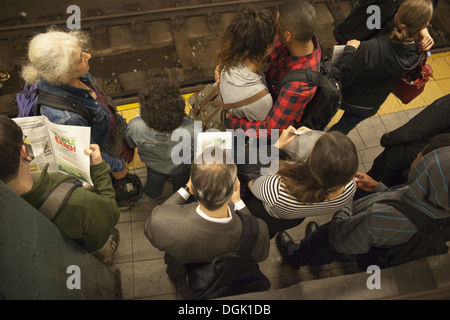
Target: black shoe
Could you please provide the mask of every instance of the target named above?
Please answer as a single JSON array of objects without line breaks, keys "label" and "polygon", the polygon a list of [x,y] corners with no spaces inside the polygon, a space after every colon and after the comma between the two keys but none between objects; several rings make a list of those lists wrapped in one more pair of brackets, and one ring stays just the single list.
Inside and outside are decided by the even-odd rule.
[{"label": "black shoe", "polygon": [[285,260],[289,262],[289,264],[295,268],[299,268],[297,265],[288,254],[288,247],[293,244],[295,244],[295,243],[291,237],[287,232],[283,231],[277,234],[276,238],[276,242],[281,255]]},{"label": "black shoe", "polygon": [[310,221],[307,225],[305,231],[305,237],[309,235],[311,233],[315,232],[319,229],[319,225],[314,221]]}]

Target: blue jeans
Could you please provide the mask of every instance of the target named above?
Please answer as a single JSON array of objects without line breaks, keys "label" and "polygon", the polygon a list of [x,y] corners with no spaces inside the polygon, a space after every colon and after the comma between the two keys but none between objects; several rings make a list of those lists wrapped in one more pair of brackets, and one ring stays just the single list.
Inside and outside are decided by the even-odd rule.
[{"label": "blue jeans", "polygon": [[145,194],[147,194],[150,198],[155,199],[161,196],[164,184],[168,179],[172,181],[173,187],[173,193],[177,191],[182,187],[188,182],[190,175],[190,171],[188,167],[185,171],[179,173],[176,175],[167,175],[154,171],[147,167],[147,180],[144,189]]},{"label": "blue jeans", "polygon": [[332,132],[332,130],[341,132],[346,135],[353,129],[361,122],[366,119],[376,114],[379,108],[362,107],[351,105],[343,101],[342,100],[341,109],[345,111],[342,116],[338,122],[328,130]]}]

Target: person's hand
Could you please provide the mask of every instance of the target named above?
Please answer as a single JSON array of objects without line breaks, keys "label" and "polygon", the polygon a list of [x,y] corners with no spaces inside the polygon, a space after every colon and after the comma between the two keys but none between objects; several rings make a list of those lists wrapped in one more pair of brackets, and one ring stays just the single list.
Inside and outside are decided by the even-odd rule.
[{"label": "person's hand", "polygon": [[356,177],[355,175],[356,180],[357,188],[367,192],[371,192],[378,186],[379,182],[376,181],[368,175],[360,172],[357,172]]},{"label": "person's hand", "polygon": [[297,136],[293,132],[297,130],[292,126],[289,126],[289,127],[283,130],[278,140],[275,144],[274,146],[280,149],[282,149],[291,143]]},{"label": "person's hand", "polygon": [[99,146],[96,144],[90,144],[89,149],[85,149],[84,152],[90,156],[90,163],[91,165],[95,165],[99,164],[103,161],[100,150]]},{"label": "person's hand", "polygon": [[128,171],[129,170],[125,167],[122,171],[115,172],[111,172],[112,176],[117,180],[121,179],[125,177]]},{"label": "person's hand", "polygon": [[305,126],[303,126],[299,128],[295,131],[313,131],[313,130]]},{"label": "person's hand", "polygon": [[429,51],[433,46],[434,45],[434,41],[432,37],[430,35],[427,28],[425,28],[421,30],[419,34],[419,38],[420,40],[418,44],[419,48],[419,52]]},{"label": "person's hand", "polygon": [[346,45],[349,46],[351,46],[355,48],[355,49],[359,49],[357,48],[359,47],[361,42],[359,40],[353,39],[348,41],[347,41]]},{"label": "person's hand", "polygon": [[219,66],[216,66],[214,73],[215,77],[215,81],[217,84],[217,86],[220,82],[220,73]]},{"label": "person's hand", "polygon": [[238,178],[236,178],[236,182],[235,189],[231,198],[231,200],[234,204],[240,201],[241,200],[240,189],[240,182]]}]

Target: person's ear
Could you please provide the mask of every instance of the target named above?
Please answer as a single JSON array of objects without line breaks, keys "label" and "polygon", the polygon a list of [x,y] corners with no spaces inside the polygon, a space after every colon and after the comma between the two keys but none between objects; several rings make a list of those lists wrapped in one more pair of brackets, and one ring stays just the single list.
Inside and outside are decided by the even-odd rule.
[{"label": "person's ear", "polygon": [[20,155],[21,161],[22,159],[28,162],[31,162],[32,160],[28,155],[26,148],[26,146],[24,145],[22,145]]},{"label": "person's ear", "polygon": [[291,32],[287,31],[284,31],[285,36],[285,40],[288,42],[292,41],[292,36]]}]

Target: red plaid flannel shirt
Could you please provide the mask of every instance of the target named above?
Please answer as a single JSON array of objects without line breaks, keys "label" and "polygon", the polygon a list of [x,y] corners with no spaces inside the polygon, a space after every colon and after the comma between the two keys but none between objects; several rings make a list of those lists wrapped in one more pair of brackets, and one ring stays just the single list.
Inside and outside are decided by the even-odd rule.
[{"label": "red plaid flannel shirt", "polygon": [[[301,119],[305,107],[315,94],[317,87],[304,82],[297,81],[286,83],[280,91],[279,95],[277,96],[276,84],[289,70],[308,69],[319,72],[321,56],[322,55],[320,45],[315,35],[313,41],[315,48],[313,53],[304,57],[291,56],[288,50],[280,41],[278,36],[275,43],[275,47],[270,57],[270,63],[266,78],[271,93],[275,102],[273,107],[264,121],[255,121],[251,122],[246,119],[241,119],[230,116],[227,119],[227,126],[234,129],[241,129],[245,131],[249,129],[254,129],[258,137],[263,136],[259,134],[259,129],[267,129],[268,134],[271,135],[271,129],[277,129],[281,131]],[[252,132],[247,132],[248,135],[253,136]]]}]

